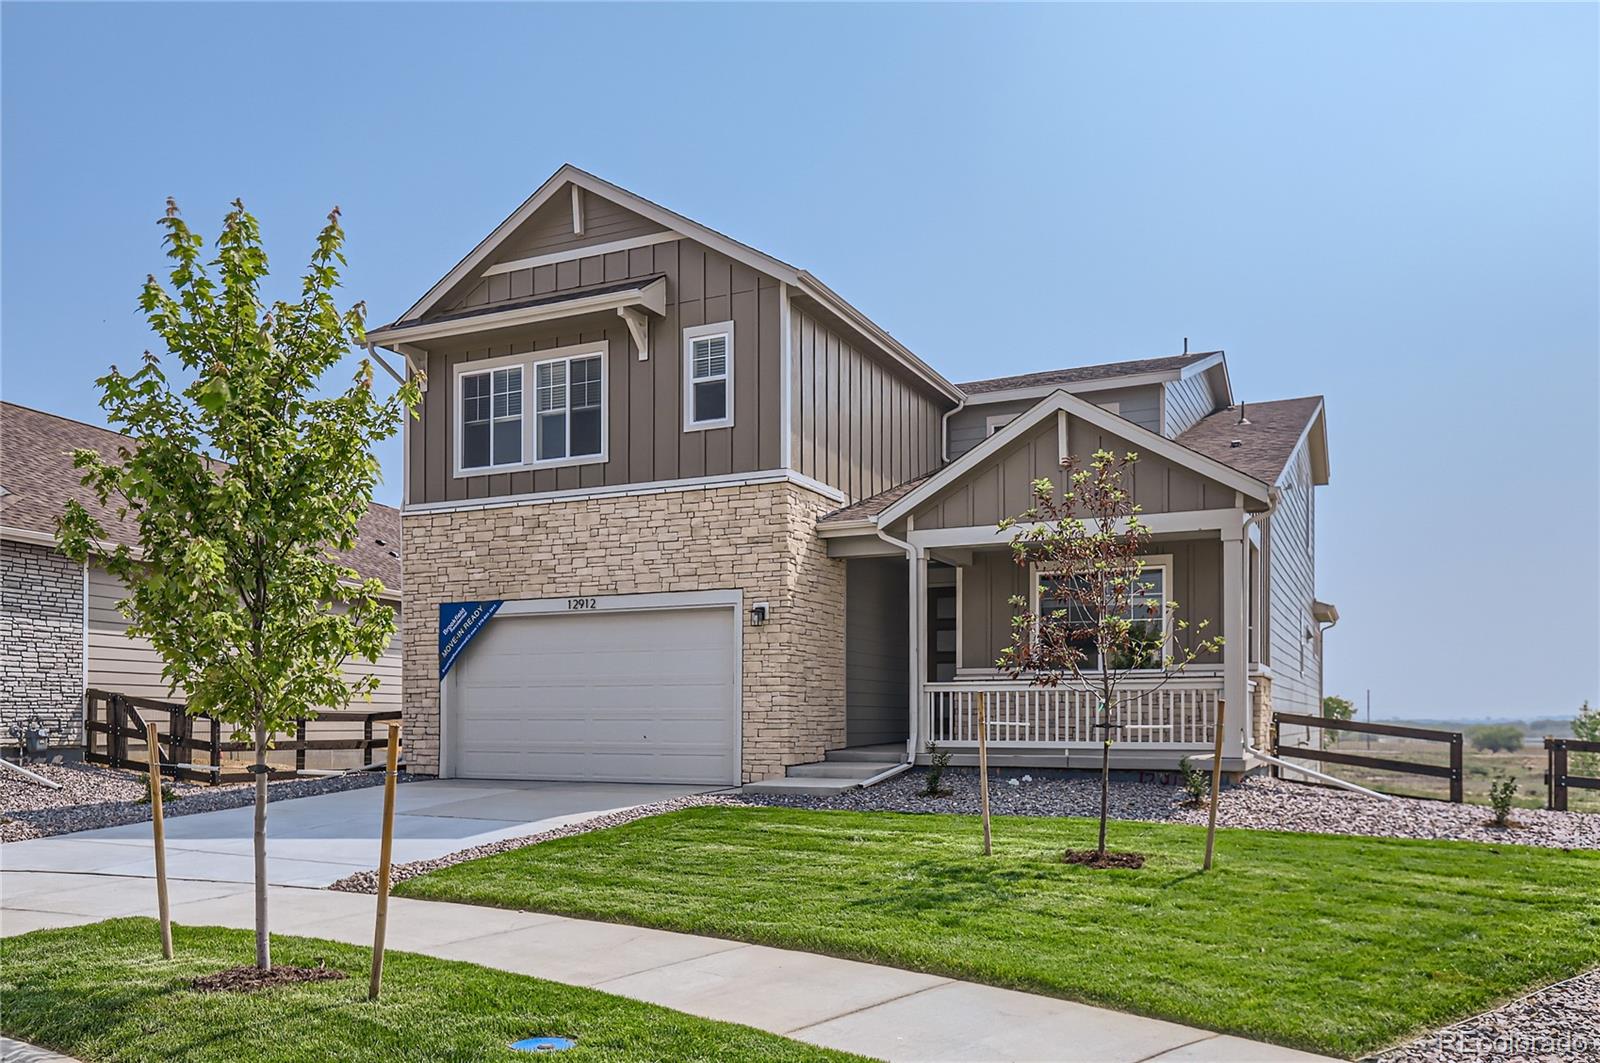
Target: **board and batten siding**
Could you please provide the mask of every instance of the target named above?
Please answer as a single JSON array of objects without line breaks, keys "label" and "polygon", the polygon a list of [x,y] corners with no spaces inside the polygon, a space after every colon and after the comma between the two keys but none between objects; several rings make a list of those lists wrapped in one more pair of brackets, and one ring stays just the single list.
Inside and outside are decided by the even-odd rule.
[{"label": "board and batten siding", "polygon": [[846,745],[863,745],[905,741],[908,730],[908,607],[907,563],[902,559],[857,558],[846,562],[845,662],[846,672]]},{"label": "board and batten siding", "polygon": [[[115,693],[181,703],[186,700],[181,688],[172,692],[162,674],[162,659],[147,639],[127,635],[128,622],[116,608],[127,592],[122,581],[99,564],[89,564],[87,588],[88,663],[86,686]],[[401,693],[401,648],[398,631],[400,605],[391,603],[396,612],[397,634],[377,663],[358,659],[347,663],[344,670],[350,676],[377,674],[382,682],[369,703],[363,700],[353,701],[349,708],[354,711],[369,709],[399,709]]]},{"label": "board and batten siding", "polygon": [[1166,429],[1165,434],[1170,438],[1175,438],[1215,411],[1217,399],[1212,389],[1208,372],[1202,372],[1189,377],[1165,383]]},{"label": "board and batten siding", "polygon": [[[1019,516],[1032,502],[1031,483],[1043,477],[1062,487],[1064,474],[1059,465],[1059,433],[1055,417],[1049,417],[914,511],[916,529],[995,526],[1002,518]],[[1143,453],[1131,471],[1133,498],[1146,514],[1229,508],[1235,504],[1234,490],[1152,453]],[[1068,450],[1085,464],[1096,451],[1103,449],[1119,455],[1138,450],[1138,446],[1080,418],[1068,415]]]},{"label": "board and batten siding", "polygon": [[[1016,564],[1009,550],[987,550],[974,552],[972,564],[959,569],[960,669],[971,670],[995,669],[1001,651],[1012,642],[1012,618],[1018,614],[1010,599],[1017,596],[1029,601],[1028,570]],[[1185,638],[1198,642],[1193,633],[1201,622],[1209,620],[1208,634],[1220,630],[1222,603],[1222,546],[1220,538],[1153,542],[1146,553],[1172,556],[1171,584],[1167,598],[1180,604],[1175,617],[1189,622],[1191,634],[1179,634],[1180,646]],[[1197,665],[1217,664],[1221,654],[1212,653],[1199,656]]]},{"label": "board and batten siding", "polygon": [[869,352],[868,346],[826,315],[797,303],[791,307],[793,396],[791,466],[798,472],[841,490],[852,502],[930,472],[940,464],[942,416],[954,403],[934,393],[885,358]]},{"label": "board and batten siding", "polygon": [[[514,330],[492,344],[468,338],[430,345],[427,361],[429,381],[419,420],[410,430],[410,503],[445,502],[776,469],[781,467],[781,356],[778,282],[695,242],[684,239],[500,275],[512,299],[621,280],[665,276],[667,283],[666,315],[650,319],[651,358],[640,362],[625,323],[614,313],[592,314]],[[583,465],[455,477],[455,369],[461,363],[593,342],[606,343],[607,461]],[[725,321],[734,322],[732,427],[685,432],[683,428],[683,328]],[[532,382],[524,380],[525,412],[532,417]]]},{"label": "board and batten siding", "polygon": [[1266,573],[1264,663],[1272,668],[1272,700],[1275,711],[1320,715],[1321,681],[1321,641],[1312,611],[1315,595],[1315,499],[1309,450],[1302,442],[1280,484],[1281,497],[1274,512],[1262,521],[1263,568]]},{"label": "board and batten siding", "polygon": [[[949,458],[953,460],[979,444],[991,434],[987,428],[989,417],[1014,417],[1030,409],[1043,399],[1035,398],[966,406],[951,416],[948,423],[949,439]],[[1112,409],[1120,416],[1152,432],[1161,433],[1160,387],[1155,384],[1135,387],[1099,390],[1083,393],[1079,397],[1107,409]],[[1062,390],[1073,391],[1072,386],[1064,386]]]}]

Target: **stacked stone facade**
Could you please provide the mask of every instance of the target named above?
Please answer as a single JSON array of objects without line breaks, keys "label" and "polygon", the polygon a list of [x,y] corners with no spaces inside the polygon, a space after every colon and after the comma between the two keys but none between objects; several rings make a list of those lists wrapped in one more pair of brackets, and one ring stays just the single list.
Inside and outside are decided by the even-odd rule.
[{"label": "stacked stone facade", "polygon": [[1272,715],[1273,711],[1272,678],[1264,674],[1251,675],[1250,681],[1253,688],[1251,694],[1251,740],[1256,749],[1271,753],[1272,739]]},{"label": "stacked stone facade", "polygon": [[85,636],[84,568],[48,546],[5,540],[0,542],[0,740],[9,741],[9,729],[36,716],[51,730],[51,745],[82,743]]},{"label": "stacked stone facade", "polygon": [[742,705],[742,777],[749,781],[782,774],[786,766],[820,759],[825,750],[843,745],[845,713],[844,655],[845,565],[829,556],[815,529],[817,518],[838,504],[796,483],[781,482],[436,513],[410,512],[403,519],[406,607],[404,615],[404,712],[408,766],[414,771],[433,773],[439,770],[438,605],[453,601],[503,600],[742,589],[746,606],[765,601],[771,610],[766,624],[753,626],[747,607],[743,616]]}]

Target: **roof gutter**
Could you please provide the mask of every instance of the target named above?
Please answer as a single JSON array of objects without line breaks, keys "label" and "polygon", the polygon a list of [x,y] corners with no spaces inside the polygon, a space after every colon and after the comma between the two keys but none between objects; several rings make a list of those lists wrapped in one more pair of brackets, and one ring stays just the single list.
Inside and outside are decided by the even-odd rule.
[{"label": "roof gutter", "polygon": [[963,398],[954,408],[943,414],[941,427],[942,439],[941,460],[949,462],[949,421],[952,416],[962,411],[967,406],[967,399]]}]

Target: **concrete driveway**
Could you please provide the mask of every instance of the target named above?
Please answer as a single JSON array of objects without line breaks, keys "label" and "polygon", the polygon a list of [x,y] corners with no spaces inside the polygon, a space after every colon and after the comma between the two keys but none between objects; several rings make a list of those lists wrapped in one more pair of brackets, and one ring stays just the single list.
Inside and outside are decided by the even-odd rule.
[{"label": "concrete driveway", "polygon": [[[407,783],[397,787],[394,862],[400,863],[433,858],[487,842],[539,832],[602,813],[717,789],[673,785],[435,780]],[[273,885],[324,887],[356,871],[372,869],[378,863],[383,788],[371,788],[270,803],[268,815],[268,874]],[[0,866],[7,870],[154,877],[151,824],[139,823],[0,845]],[[251,843],[253,808],[244,807],[167,819],[167,870],[171,879],[238,883],[253,882]]]}]

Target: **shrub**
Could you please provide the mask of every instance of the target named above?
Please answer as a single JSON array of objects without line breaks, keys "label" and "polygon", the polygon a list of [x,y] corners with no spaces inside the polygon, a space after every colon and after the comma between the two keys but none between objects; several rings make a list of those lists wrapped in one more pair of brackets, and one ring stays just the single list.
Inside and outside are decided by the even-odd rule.
[{"label": "shrub", "polygon": [[1488,725],[1473,729],[1470,736],[1474,749],[1489,752],[1515,752],[1523,747],[1524,732],[1518,725]]},{"label": "shrub", "polygon": [[1183,776],[1182,784],[1188,796],[1188,804],[1199,805],[1204,803],[1208,795],[1210,787],[1209,774],[1205,771],[1194,767],[1187,755],[1180,759],[1180,770]]},{"label": "shrub", "polygon": [[1519,788],[1515,778],[1503,777],[1490,786],[1490,800],[1494,814],[1494,825],[1502,828],[1508,826],[1508,819],[1513,806],[1513,800]]},{"label": "shrub", "polygon": [[926,748],[930,758],[930,764],[922,796],[942,796],[949,792],[941,787],[942,774],[948,766],[951,754],[948,750],[939,749],[935,742],[929,741]]}]

